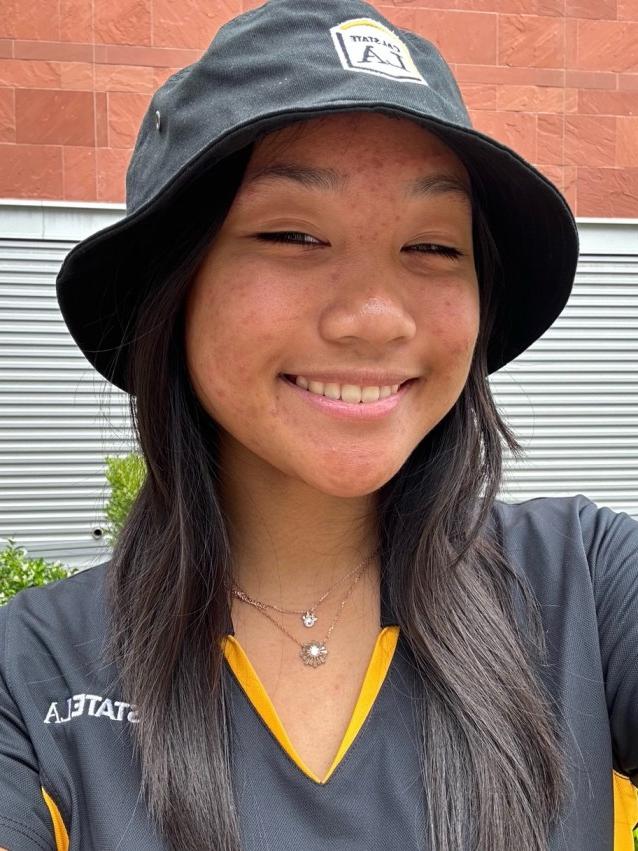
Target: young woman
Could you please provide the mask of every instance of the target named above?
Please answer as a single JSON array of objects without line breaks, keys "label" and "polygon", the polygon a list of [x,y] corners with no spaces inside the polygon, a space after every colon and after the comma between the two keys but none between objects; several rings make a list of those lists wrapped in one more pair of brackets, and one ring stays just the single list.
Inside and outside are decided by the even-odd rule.
[{"label": "young woman", "polygon": [[224,26],[200,61],[171,77],[152,98],[127,174],[127,217],[71,250],[58,277],[59,302],[71,333],[91,363],[115,385],[127,391],[148,474],[110,561],[47,587],[20,592],[0,613],[0,843],[12,851],[126,849],[439,851],[617,851],[630,848],[638,773],[638,523],[582,496],[537,499],[511,506],[498,501],[503,441],[516,453],[521,448],[496,409],[486,377],[531,345],[559,316],[572,286],[579,246],[573,217],[558,190],[514,152],[471,128],[458,88],[445,62],[429,42],[396,28],[365,2],[274,0]]}]

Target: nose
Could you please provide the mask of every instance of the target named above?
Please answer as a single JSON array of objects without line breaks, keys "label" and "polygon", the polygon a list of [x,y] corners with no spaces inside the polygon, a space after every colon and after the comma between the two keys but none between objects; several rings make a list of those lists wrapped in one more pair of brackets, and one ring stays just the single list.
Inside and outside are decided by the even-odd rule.
[{"label": "nose", "polygon": [[338,272],[332,276],[334,286],[330,287],[320,318],[320,333],[327,341],[340,342],[360,340],[375,346],[383,346],[398,340],[408,341],[416,333],[416,322],[406,303],[396,269],[393,270],[370,253],[366,258],[350,259],[346,264],[342,261]]}]

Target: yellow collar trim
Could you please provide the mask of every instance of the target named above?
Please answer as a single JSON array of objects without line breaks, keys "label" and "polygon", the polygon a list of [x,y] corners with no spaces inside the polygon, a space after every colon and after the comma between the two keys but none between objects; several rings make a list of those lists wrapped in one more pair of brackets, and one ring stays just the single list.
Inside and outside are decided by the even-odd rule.
[{"label": "yellow collar trim", "polygon": [[323,784],[327,782],[351,746],[374,704],[386,676],[395,651],[399,636],[399,626],[393,625],[382,628],[377,637],[353,713],[339,748],[325,777],[321,779],[305,764],[295,749],[286,732],[273,704],[249,659],[238,641],[231,635],[225,636],[223,643],[224,655],[231,669],[251,703],[279,744],[301,771],[316,783]]},{"label": "yellow collar trim", "polygon": [[612,770],[614,798],[614,851],[634,851],[634,845],[633,830],[638,822],[638,791],[629,778],[613,770]]},{"label": "yellow collar trim", "polygon": [[56,851],[68,851],[69,847],[69,836],[60,812],[55,802],[44,787],[41,785],[41,793],[51,815],[54,837],[56,845]]}]

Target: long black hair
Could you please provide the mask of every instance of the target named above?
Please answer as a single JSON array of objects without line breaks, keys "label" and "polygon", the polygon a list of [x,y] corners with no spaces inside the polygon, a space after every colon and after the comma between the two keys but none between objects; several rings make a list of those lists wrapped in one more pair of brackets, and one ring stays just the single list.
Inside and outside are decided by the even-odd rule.
[{"label": "long black hair", "polygon": [[[439,851],[512,851],[546,851],[551,827],[561,812],[568,783],[558,724],[538,673],[546,654],[539,605],[523,577],[508,562],[489,519],[501,480],[503,441],[515,456],[523,451],[494,404],[487,376],[486,350],[503,281],[497,251],[482,206],[480,177],[471,174],[473,193],[473,242],[480,293],[480,329],[466,385],[448,414],[424,437],[399,470],[378,492],[380,560],[391,606],[418,671],[422,778],[427,830],[423,845]],[[183,851],[241,851],[241,831],[232,787],[230,717],[224,689],[222,639],[230,619],[232,561],[228,530],[220,499],[217,425],[198,402],[189,379],[184,358],[184,300],[191,280],[226,216],[253,148],[248,146],[208,171],[175,202],[170,228],[151,235],[160,252],[148,250],[152,283],[137,311],[129,361],[130,410],[134,428],[147,468],[147,476],[113,550],[106,577],[110,626],[105,659],[116,662],[123,699],[137,707],[139,722],[130,728],[133,749],[141,767],[142,793],[152,822],[169,847]]]}]

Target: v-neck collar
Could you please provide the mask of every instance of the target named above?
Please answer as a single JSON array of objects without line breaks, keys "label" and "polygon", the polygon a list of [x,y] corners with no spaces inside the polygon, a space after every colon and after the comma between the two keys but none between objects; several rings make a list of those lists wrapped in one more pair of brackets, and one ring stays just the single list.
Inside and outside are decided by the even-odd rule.
[{"label": "v-neck collar", "polygon": [[276,710],[257,673],[241,645],[232,635],[223,640],[224,658],[249,703],[284,752],[304,775],[318,785],[326,785],[359,735],[377,700],[380,691],[386,681],[397,647],[400,635],[398,625],[380,629],[371,655],[353,712],[339,747],[325,776],[321,778],[305,764],[290,739]]}]

